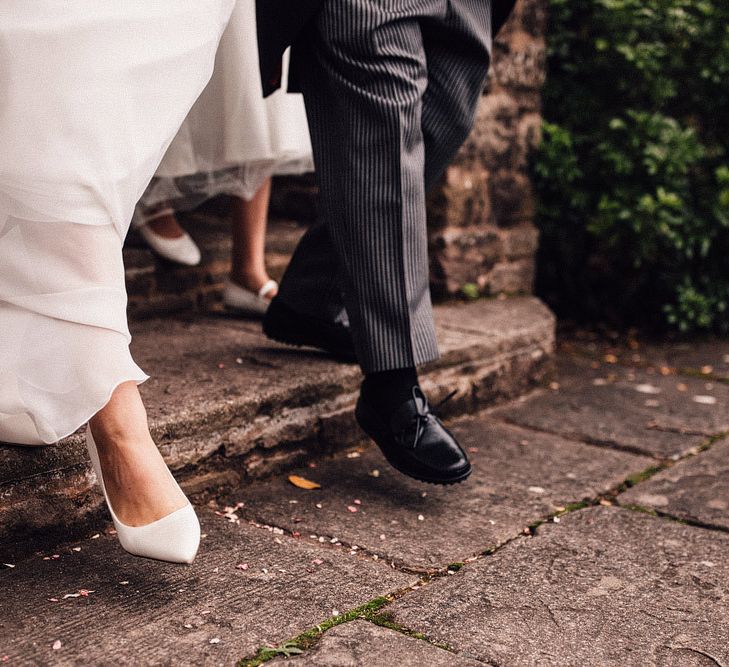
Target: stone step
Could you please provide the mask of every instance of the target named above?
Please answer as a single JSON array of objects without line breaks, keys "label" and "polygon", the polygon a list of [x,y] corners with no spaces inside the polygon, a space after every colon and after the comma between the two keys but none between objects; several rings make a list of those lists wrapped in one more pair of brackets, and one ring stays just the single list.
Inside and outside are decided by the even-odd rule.
[{"label": "stone step", "polygon": [[[246,478],[259,478],[318,458],[361,441],[362,436],[353,419],[353,408],[361,373],[356,366],[337,363],[318,353],[284,347],[267,340],[260,331],[260,324],[232,319],[220,315],[182,319],[156,319],[133,323],[133,356],[152,377],[142,388],[154,439],[186,491],[204,501],[206,492],[241,483]],[[442,357],[423,370],[424,386],[435,402],[454,389],[457,393],[444,410],[445,417],[468,413],[495,402],[520,395],[545,378],[554,349],[555,322],[550,310],[532,296],[439,305],[436,314]],[[44,448],[0,447],[0,542],[44,534],[47,540],[60,531],[66,539],[79,533],[100,516],[102,502],[93,482],[81,431],[56,446]]]},{"label": "stone step", "polygon": [[[215,309],[230,267],[231,251],[231,233],[224,202],[216,199],[207,206],[179,217],[182,224],[195,240],[202,252],[201,265],[194,267],[178,266],[154,256],[133,228],[125,244],[124,257],[129,305],[128,314],[131,321],[182,313],[207,312]],[[266,262],[273,279],[280,279],[306,226],[283,217],[274,217],[269,222],[266,239]]]}]

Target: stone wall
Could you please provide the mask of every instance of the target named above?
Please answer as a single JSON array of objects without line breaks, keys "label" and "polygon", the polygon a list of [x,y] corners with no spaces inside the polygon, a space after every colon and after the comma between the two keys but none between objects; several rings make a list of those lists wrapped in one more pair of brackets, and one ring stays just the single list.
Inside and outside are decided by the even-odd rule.
[{"label": "stone wall", "polygon": [[538,145],[541,137],[541,90],[545,75],[546,0],[520,0],[508,23],[501,31],[494,45],[493,61],[487,86],[478,111],[474,131],[445,175],[430,201],[430,223],[431,270],[434,292],[437,296],[454,295],[459,293],[489,295],[504,293],[532,292],[538,236],[534,223],[535,199],[528,171],[529,157]]},{"label": "stone wall", "polygon": [[[463,294],[472,296],[531,292],[538,235],[533,223],[535,202],[527,167],[528,159],[540,140],[540,90],[544,80],[545,54],[546,0],[519,0],[513,14],[494,44],[493,64],[478,112],[474,131],[430,197],[429,214],[432,286],[436,299]],[[225,201],[217,200],[186,218],[186,225],[203,250],[203,263],[195,268],[175,267],[155,259],[132,232],[125,251],[131,319],[173,312],[207,310],[214,307],[227,271],[230,254],[230,238]],[[316,189],[312,176],[277,180],[272,199],[272,222],[268,237],[268,260],[273,276],[279,278],[301,232],[316,216]]]}]

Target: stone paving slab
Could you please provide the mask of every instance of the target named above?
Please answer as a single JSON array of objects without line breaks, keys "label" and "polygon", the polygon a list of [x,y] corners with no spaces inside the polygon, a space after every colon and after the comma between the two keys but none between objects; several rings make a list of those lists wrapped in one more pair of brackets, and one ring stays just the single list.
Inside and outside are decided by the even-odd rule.
[{"label": "stone paving slab", "polygon": [[353,453],[318,462],[316,467],[293,471],[322,485],[322,490],[306,491],[293,487],[284,475],[239,491],[229,501],[246,503],[241,512],[253,519],[300,533],[307,538],[323,536],[340,540],[409,567],[427,569],[442,568],[493,547],[519,534],[526,526],[572,502],[595,497],[621,484],[630,474],[642,471],[652,463],[648,458],[572,442],[551,435],[534,433],[481,418],[461,418],[451,426],[472,459],[474,474],[465,482],[450,488],[418,483],[393,470],[374,445]]},{"label": "stone paving slab", "polygon": [[708,437],[729,431],[729,386],[692,377],[663,376],[659,373],[610,365],[594,368],[586,361],[560,355],[558,387],[495,410],[493,414],[516,424],[559,434],[566,437],[619,447],[661,458],[678,457],[706,441]]},{"label": "stone paving slab", "polygon": [[412,638],[396,631],[380,627],[370,622],[358,620],[340,625],[325,633],[315,647],[302,655],[288,659],[279,658],[268,663],[271,667],[289,665],[296,667],[370,667],[374,665],[406,667],[476,667],[481,664],[477,661],[457,655],[419,639]]},{"label": "stone paving slab", "polygon": [[589,342],[568,340],[563,347],[570,349],[595,359],[603,360],[607,357],[614,357],[618,364],[635,367],[647,366],[670,371],[679,374],[702,374],[729,381],[729,338],[708,338],[683,341],[656,343],[640,343],[632,348],[623,344],[613,344],[600,340]]},{"label": "stone paving slab", "polygon": [[684,666],[726,665],[729,661],[729,535],[616,508],[592,508],[561,517],[561,522],[540,527],[535,537],[517,540],[490,556],[397,601],[391,608],[396,622],[445,643],[456,651],[493,664],[514,666],[655,665]]},{"label": "stone paving slab", "polygon": [[619,496],[619,502],[644,506],[679,518],[713,526],[718,526],[729,530],[729,440],[723,440],[713,444],[709,450],[681,462]]},{"label": "stone paving slab", "polygon": [[[206,508],[199,511],[206,535],[198,558],[192,567],[163,564],[128,556],[120,548],[115,537],[103,536],[58,548],[59,560],[45,560],[39,555],[15,563],[15,569],[0,568],[1,607],[0,622],[0,660],[7,654],[7,665],[232,665],[264,644],[277,645],[339,612],[357,607],[374,598],[413,583],[415,578],[363,557],[348,555],[344,550],[309,544],[247,525],[230,523]],[[93,593],[64,600],[64,595],[77,593],[81,588]],[[52,649],[56,640],[62,643],[58,650]],[[71,551],[74,546],[81,546],[81,552]]]},{"label": "stone paving slab", "polygon": [[654,365],[667,366],[680,372],[698,372],[718,378],[729,380],[729,339],[710,339],[664,345],[647,346],[643,351],[644,358]]}]

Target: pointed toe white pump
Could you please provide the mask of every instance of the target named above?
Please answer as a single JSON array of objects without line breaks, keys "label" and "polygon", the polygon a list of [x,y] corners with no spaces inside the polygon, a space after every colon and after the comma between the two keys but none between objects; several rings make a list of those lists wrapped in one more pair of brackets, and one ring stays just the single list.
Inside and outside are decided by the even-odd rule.
[{"label": "pointed toe white pump", "polygon": [[138,527],[127,526],[118,519],[109,500],[105,487],[97,449],[89,427],[86,433],[87,448],[122,547],[131,555],[174,563],[191,564],[197,553],[200,541],[200,524],[191,503],[152,523]]},{"label": "pointed toe white pump", "polygon": [[182,236],[175,238],[170,238],[162,237],[151,229],[146,223],[138,227],[139,233],[153,251],[155,253],[161,257],[169,261],[186,266],[196,266],[200,264],[202,256],[199,248],[189,234],[185,232]]}]

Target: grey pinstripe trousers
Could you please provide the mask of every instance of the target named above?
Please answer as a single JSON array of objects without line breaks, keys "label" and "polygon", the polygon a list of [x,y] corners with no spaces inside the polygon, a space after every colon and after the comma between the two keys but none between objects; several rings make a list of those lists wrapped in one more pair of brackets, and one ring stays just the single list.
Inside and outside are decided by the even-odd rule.
[{"label": "grey pinstripe trousers", "polygon": [[469,133],[486,74],[491,46],[491,0],[328,0],[306,36],[298,55],[298,70],[307,108],[321,193],[321,221],[305,234],[281,283],[280,298],[295,311],[331,318],[341,311],[343,297],[360,363],[365,373],[419,365],[438,357],[429,286],[425,191],[437,179]]}]

